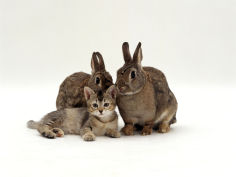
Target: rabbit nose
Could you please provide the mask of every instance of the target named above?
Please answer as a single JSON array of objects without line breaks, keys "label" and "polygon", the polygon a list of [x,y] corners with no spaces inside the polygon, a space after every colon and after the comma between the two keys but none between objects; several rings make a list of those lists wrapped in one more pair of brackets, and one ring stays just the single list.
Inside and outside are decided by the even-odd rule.
[{"label": "rabbit nose", "polygon": [[121,92],[125,90],[125,86],[120,87],[119,89]]}]

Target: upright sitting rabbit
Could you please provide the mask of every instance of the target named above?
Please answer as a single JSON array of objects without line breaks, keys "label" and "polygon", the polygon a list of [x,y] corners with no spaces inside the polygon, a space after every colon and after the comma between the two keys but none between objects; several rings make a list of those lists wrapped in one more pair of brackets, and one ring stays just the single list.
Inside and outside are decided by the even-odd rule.
[{"label": "upright sitting rabbit", "polygon": [[141,127],[142,129],[141,135],[147,135],[151,134],[153,129],[158,129],[162,133],[168,132],[171,124],[176,122],[177,102],[176,98],[172,92],[169,88],[165,75],[159,70],[152,67],[142,67],[141,62],[143,57],[142,54],[141,43],[139,43],[134,53],[133,58],[131,58],[128,42],[124,42],[122,47],[125,64],[117,72],[117,80],[116,82],[119,92],[117,99],[117,103],[119,111],[126,125],[120,130],[126,135],[133,135],[134,127]]},{"label": "upright sitting rabbit", "polygon": [[[100,90],[104,91],[108,89],[112,84],[113,86],[113,81],[111,75],[106,71],[104,61],[102,55],[98,52],[94,52],[92,55],[91,63],[92,73],[91,75],[83,72],[78,72],[71,75],[66,78],[60,86],[60,87],[56,102],[57,109],[69,108],[80,107],[85,107],[87,106],[86,101],[84,94],[84,90],[83,92],[85,86],[89,87],[93,90],[96,91]],[[99,62],[98,60],[99,57]]]}]

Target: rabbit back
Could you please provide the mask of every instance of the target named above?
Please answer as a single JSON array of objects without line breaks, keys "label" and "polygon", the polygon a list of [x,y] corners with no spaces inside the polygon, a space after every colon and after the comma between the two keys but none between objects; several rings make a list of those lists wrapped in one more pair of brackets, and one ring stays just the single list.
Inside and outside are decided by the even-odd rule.
[{"label": "rabbit back", "polygon": [[86,101],[83,92],[84,87],[87,86],[88,86],[88,82],[91,76],[92,75],[82,72],[78,72],[69,76],[64,80],[60,86],[59,91],[56,102],[56,105],[57,109],[69,108],[78,107],[86,107]]},{"label": "rabbit back", "polygon": [[[152,84],[154,89],[154,93],[156,100],[156,104],[157,118],[161,116],[161,113],[165,111],[165,110],[169,110],[171,112],[175,112],[176,114],[178,104],[174,94],[173,93],[170,89],[166,78],[163,72],[155,68],[151,67],[143,67],[144,70],[147,74],[149,79]],[[161,120],[157,120],[157,122],[159,121]]]}]

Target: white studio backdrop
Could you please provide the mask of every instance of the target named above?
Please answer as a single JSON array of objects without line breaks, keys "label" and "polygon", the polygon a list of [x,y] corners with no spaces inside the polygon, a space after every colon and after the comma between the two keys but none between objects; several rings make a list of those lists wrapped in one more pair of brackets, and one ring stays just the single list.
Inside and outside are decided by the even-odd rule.
[{"label": "white studio backdrop", "polygon": [[[1,110],[0,149],[0,175],[5,177],[56,176],[60,177],[69,176],[151,176],[235,176],[236,142],[235,118],[236,80],[236,0],[136,0],[39,0],[0,0],[0,106]],[[98,138],[96,142],[86,144],[77,136],[67,136],[63,138],[50,141],[39,136],[38,132],[26,128],[25,124],[28,119],[38,120],[45,114],[56,109],[55,104],[59,86],[68,75],[78,71],[91,72],[90,63],[92,52],[97,51],[101,52],[105,61],[106,68],[112,75],[115,82],[116,72],[124,63],[121,47],[124,41],[129,42],[131,54],[133,53],[139,41],[142,42],[143,56],[142,66],[151,66],[162,70],[165,74],[171,89],[176,95],[179,105],[177,116],[178,121],[167,135],[155,133],[147,137],[136,136],[117,139],[110,139],[103,137]],[[119,127],[124,126],[121,117]]]},{"label": "white studio backdrop", "polygon": [[235,75],[236,57],[236,13],[234,0],[196,0],[176,1],[172,0],[160,1],[113,1],[109,0],[91,1],[66,1],[50,0],[34,1],[30,0],[16,1],[4,1],[0,0],[0,9],[1,24],[0,33],[0,78],[3,85],[14,84],[20,84],[47,83],[55,82],[59,84],[65,77],[74,72],[81,71],[90,72],[90,60],[93,51],[100,51],[104,57],[107,68],[116,80],[116,70],[124,64],[121,49],[122,42],[126,41],[130,43],[131,52],[133,52],[138,42],[142,41],[144,59],[142,64],[159,68],[165,72],[170,81],[176,84],[227,84],[236,83]]}]

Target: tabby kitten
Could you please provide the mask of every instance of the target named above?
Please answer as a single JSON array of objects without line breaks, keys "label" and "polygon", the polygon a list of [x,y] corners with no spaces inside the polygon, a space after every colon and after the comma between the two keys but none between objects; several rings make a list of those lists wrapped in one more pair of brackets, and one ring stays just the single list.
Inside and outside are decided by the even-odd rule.
[{"label": "tabby kitten", "polygon": [[87,103],[87,107],[75,108],[68,108],[59,110],[49,113],[45,116],[38,122],[31,120],[27,123],[28,127],[33,129],[37,129],[41,135],[47,138],[51,138],[60,137],[66,134],[76,134],[80,135],[86,141],[94,141],[97,136],[105,135],[110,137],[117,138],[121,136],[118,130],[118,117],[115,111],[116,103],[116,96],[117,92],[115,86],[113,85],[108,88],[106,92],[104,93],[100,91],[96,93],[88,87],[84,87],[84,93]]}]

